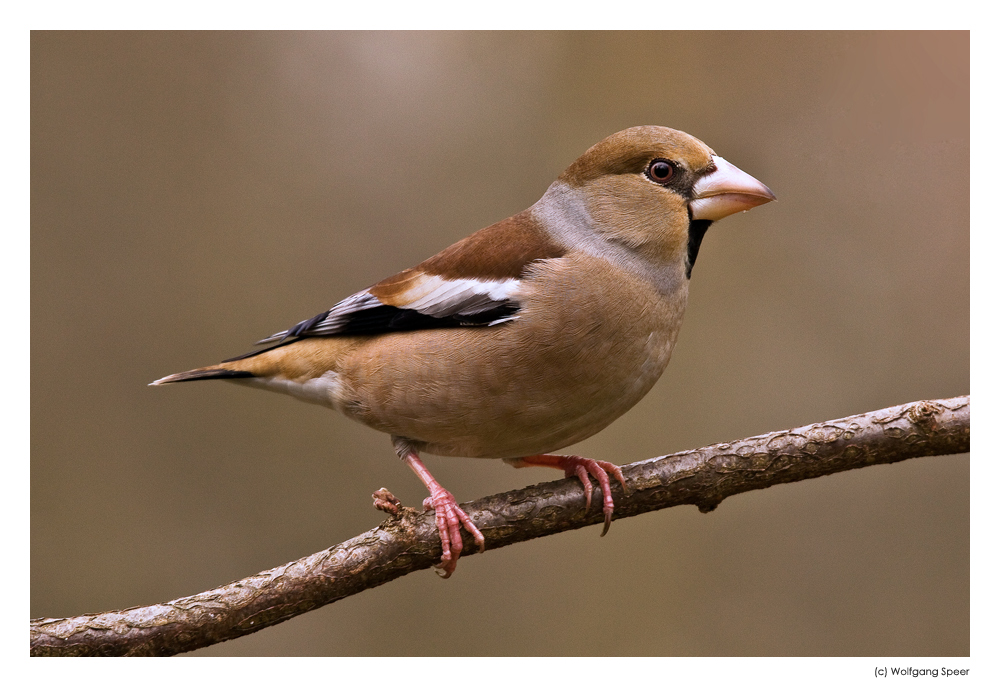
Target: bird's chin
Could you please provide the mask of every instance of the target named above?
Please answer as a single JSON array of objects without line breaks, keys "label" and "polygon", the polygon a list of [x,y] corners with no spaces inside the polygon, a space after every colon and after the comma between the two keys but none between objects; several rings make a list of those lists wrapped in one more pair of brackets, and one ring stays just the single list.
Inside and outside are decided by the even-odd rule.
[{"label": "bird's chin", "polygon": [[768,202],[773,199],[756,195],[737,193],[724,193],[718,195],[695,199],[690,204],[692,218],[698,220],[707,220],[716,221],[735,213],[748,210]]}]

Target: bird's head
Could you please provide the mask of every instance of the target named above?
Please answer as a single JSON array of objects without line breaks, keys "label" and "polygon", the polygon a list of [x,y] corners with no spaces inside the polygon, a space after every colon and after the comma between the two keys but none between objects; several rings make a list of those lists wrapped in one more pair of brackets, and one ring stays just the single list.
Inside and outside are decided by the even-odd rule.
[{"label": "bird's head", "polygon": [[574,199],[583,205],[594,230],[604,238],[657,263],[675,263],[680,259],[687,261],[689,270],[708,224],[734,213],[747,210],[775,199],[774,194],[763,184],[725,160],[700,140],[680,131],[660,126],[640,126],[621,131],[606,138],[590,148],[564,171],[555,184],[564,200]]}]

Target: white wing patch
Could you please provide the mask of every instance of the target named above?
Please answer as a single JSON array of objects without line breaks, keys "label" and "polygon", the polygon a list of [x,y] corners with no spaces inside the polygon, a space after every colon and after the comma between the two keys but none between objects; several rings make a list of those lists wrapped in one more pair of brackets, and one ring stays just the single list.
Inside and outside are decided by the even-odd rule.
[{"label": "white wing patch", "polygon": [[[488,280],[470,279],[449,279],[434,275],[421,274],[403,294],[394,299],[392,307],[381,301],[368,290],[361,291],[341,301],[325,313],[261,340],[258,344],[277,343],[290,336],[308,335],[313,336],[332,335],[340,333],[346,329],[353,316],[366,310],[382,307],[390,307],[414,311],[437,318],[474,316],[505,305],[516,304],[521,283],[519,279]],[[513,320],[518,316],[508,314],[493,320],[484,321],[480,323],[492,325]]]},{"label": "white wing patch", "polygon": [[474,315],[488,310],[500,304],[516,300],[516,294],[520,284],[520,279],[490,280],[466,279],[447,279],[433,275],[423,275],[406,293],[408,301],[399,306],[436,317],[445,317],[455,315]]}]

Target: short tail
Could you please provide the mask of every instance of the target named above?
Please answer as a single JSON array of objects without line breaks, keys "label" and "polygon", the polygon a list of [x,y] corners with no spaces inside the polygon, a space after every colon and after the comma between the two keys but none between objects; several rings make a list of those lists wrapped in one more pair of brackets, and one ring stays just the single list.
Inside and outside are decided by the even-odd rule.
[{"label": "short tail", "polygon": [[214,379],[225,379],[248,378],[256,376],[248,371],[227,369],[217,366],[212,366],[188,371],[170,375],[152,382],[150,386],[169,384],[173,383],[191,381]]},{"label": "short tail", "polygon": [[308,380],[325,370],[334,371],[338,369],[340,358],[355,345],[350,338],[327,338],[312,337],[304,339],[288,341],[212,365],[170,375],[152,382],[151,387],[182,382],[214,379],[231,380],[277,377],[288,380]]}]

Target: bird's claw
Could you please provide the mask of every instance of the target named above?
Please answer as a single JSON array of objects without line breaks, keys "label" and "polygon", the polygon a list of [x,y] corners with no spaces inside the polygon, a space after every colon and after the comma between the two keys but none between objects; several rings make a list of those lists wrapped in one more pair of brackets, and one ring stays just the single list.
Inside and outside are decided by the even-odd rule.
[{"label": "bird's claw", "polygon": [[587,509],[591,506],[593,488],[587,475],[594,477],[601,488],[603,499],[604,527],[600,536],[606,535],[610,527],[614,506],[610,488],[610,479],[607,473],[611,473],[621,484],[627,496],[627,486],[620,467],[610,462],[583,458],[578,456],[561,456],[560,465],[564,470],[567,477],[575,476],[580,479],[584,489]]},{"label": "bird's claw", "polygon": [[485,552],[485,538],[469,517],[458,505],[452,494],[443,488],[432,490],[431,495],[424,500],[423,506],[426,511],[433,510],[442,545],[442,555],[440,564],[435,566],[437,574],[443,578],[449,578],[457,566],[458,559],[463,549],[463,543],[461,533],[462,528],[466,529],[472,536],[478,547],[480,553]]},{"label": "bird's claw", "polygon": [[628,494],[627,486],[620,467],[610,462],[588,459],[582,457],[550,454],[540,454],[521,458],[503,460],[516,468],[536,466],[563,469],[567,477],[577,476],[583,486],[587,509],[591,506],[593,487],[589,478],[594,477],[601,488],[603,499],[604,526],[601,536],[605,535],[609,529],[614,508],[614,504],[610,488],[609,472],[621,483],[624,493]]}]

